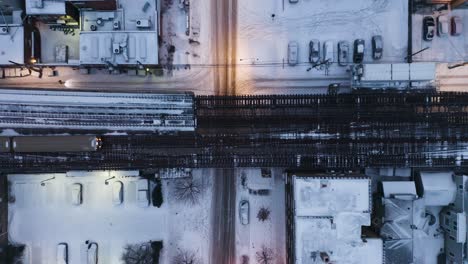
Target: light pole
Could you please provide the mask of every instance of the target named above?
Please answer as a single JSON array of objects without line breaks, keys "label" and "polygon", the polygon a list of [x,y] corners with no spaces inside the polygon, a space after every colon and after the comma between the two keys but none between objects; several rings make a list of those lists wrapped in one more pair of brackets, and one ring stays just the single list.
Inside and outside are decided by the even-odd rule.
[{"label": "light pole", "polygon": [[48,179],[46,179],[40,182],[41,186],[45,186],[45,182],[51,180],[55,179],[55,175],[54,177],[52,177]]},{"label": "light pole", "polygon": [[105,184],[108,185],[108,181],[116,177],[114,176],[111,177],[105,180]]}]

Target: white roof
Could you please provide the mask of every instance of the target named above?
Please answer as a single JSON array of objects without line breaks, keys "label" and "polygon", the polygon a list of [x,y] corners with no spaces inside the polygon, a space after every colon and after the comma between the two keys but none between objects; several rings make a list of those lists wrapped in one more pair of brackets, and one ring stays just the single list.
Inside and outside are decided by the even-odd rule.
[{"label": "white roof", "polygon": [[29,15],[65,15],[66,13],[65,4],[65,0],[27,0],[25,1],[26,5],[26,14]]},{"label": "white roof", "polygon": [[454,202],[456,194],[456,185],[454,181],[452,176],[453,172],[448,171],[446,172],[421,172],[420,174],[423,190],[423,195],[425,202],[427,206],[446,206],[450,203]]},{"label": "white roof", "polygon": [[434,63],[414,63],[410,64],[410,76],[411,80],[415,81],[422,80],[433,80],[437,77],[435,76],[436,72],[436,64]]},{"label": "white roof", "polygon": [[435,79],[436,67],[435,63],[398,63],[394,64],[364,64],[364,72],[363,76],[361,80],[364,81],[429,81]]},{"label": "white roof", "polygon": [[300,216],[307,216],[318,217],[333,216],[340,212],[350,212],[361,213],[370,211],[370,179],[366,178],[358,178],[354,179],[344,178],[323,178],[301,177],[294,177],[294,193],[295,215]]},{"label": "white roof", "polygon": [[385,181],[387,182],[382,182],[384,194],[385,199],[386,198],[391,198],[393,194],[394,195],[413,195],[417,197],[416,187],[415,186],[415,182],[413,181]]},{"label": "white roof", "polygon": [[361,238],[361,227],[370,225],[370,178],[310,177],[301,177],[293,176],[293,187],[295,212],[294,216],[295,264],[320,263],[320,252],[326,252],[329,256],[331,263],[383,263],[383,244],[381,239],[368,239],[364,243]]},{"label": "white roof", "polygon": [[[8,34],[0,34],[0,65],[11,65],[10,61],[16,62],[21,64],[25,62],[24,53],[24,26],[9,26],[9,30]],[[1,28],[5,25],[0,25]]]},{"label": "white roof", "polygon": [[[144,65],[153,65],[158,64],[158,33],[155,31],[127,31],[89,31],[80,33],[80,64],[106,64],[107,61],[113,64],[137,64],[137,60]],[[114,53],[115,49],[120,51]]]},{"label": "white roof", "polygon": [[[336,221],[332,224],[331,219],[321,218],[295,218],[295,264],[321,263],[319,254],[324,251],[329,255],[331,263],[369,263],[378,264],[383,262],[383,243],[380,238],[368,239],[364,243],[360,238],[362,224],[370,225],[370,218],[369,214],[343,214],[340,220]],[[314,254],[317,261],[313,261]]]}]

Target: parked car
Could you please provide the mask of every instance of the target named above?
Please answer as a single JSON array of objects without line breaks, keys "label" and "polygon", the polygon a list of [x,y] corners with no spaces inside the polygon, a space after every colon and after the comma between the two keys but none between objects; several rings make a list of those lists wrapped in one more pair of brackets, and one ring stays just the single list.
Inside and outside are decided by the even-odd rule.
[{"label": "parked car", "polygon": [[430,41],[433,39],[435,32],[435,25],[434,18],[431,16],[425,16],[423,20],[423,39],[426,41]]},{"label": "parked car", "polygon": [[437,17],[437,30],[438,36],[442,37],[446,36],[449,32],[449,26],[448,19],[446,15],[441,15]]},{"label": "parked car", "polygon": [[338,62],[340,66],[346,66],[349,62],[349,43],[346,41],[340,41],[338,44]]},{"label": "parked car", "polygon": [[363,62],[364,55],[365,49],[365,41],[362,39],[358,39],[354,41],[354,50],[353,59],[354,63],[359,63],[359,64]]},{"label": "parked car", "polygon": [[242,225],[245,225],[249,224],[249,202],[245,200],[241,200],[239,206],[239,213],[240,221]]},{"label": "parked car", "polygon": [[309,62],[313,64],[316,64],[320,62],[320,42],[321,41],[313,39],[315,40],[311,40],[309,44]]},{"label": "parked car", "polygon": [[456,36],[462,34],[463,28],[463,20],[458,16],[452,16],[451,21],[451,35]]},{"label": "parked car", "polygon": [[298,61],[298,52],[299,46],[297,42],[295,41],[291,41],[288,45],[288,63],[290,66],[294,66],[297,65]]},{"label": "parked car", "polygon": [[80,205],[82,202],[82,185],[79,183],[73,183],[71,187],[71,200],[73,205]]},{"label": "parked car", "polygon": [[383,40],[382,36],[378,35],[372,37],[372,55],[374,60],[378,60],[382,58],[383,54]]},{"label": "parked car", "polygon": [[333,41],[327,41],[324,43],[323,54],[324,59],[323,57],[324,62],[329,63],[333,63],[334,59],[334,48]]},{"label": "parked car", "polygon": [[149,184],[147,179],[139,179],[137,183],[137,202],[140,207],[147,207],[149,204]]},{"label": "parked car", "polygon": [[57,245],[56,263],[59,264],[67,264],[68,262],[68,248],[66,243],[61,243]]},{"label": "parked car", "polygon": [[93,242],[88,244],[87,253],[87,264],[97,264],[98,262],[98,244]]},{"label": "parked car", "polygon": [[120,181],[115,181],[114,183],[113,181],[112,192],[112,201],[114,205],[118,205],[122,203],[123,201],[123,183]]}]

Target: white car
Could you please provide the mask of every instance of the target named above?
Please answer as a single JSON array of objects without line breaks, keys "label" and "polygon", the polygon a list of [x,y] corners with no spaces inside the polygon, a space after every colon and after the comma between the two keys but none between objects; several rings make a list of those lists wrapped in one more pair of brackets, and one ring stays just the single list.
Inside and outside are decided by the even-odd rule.
[{"label": "white car", "polygon": [[139,179],[137,183],[137,202],[140,207],[147,207],[149,204],[149,184],[147,179]]},{"label": "white car", "polygon": [[56,263],[59,264],[67,264],[68,262],[68,255],[67,244],[65,243],[61,243],[57,245]]},{"label": "white car", "polygon": [[334,48],[333,41],[327,41],[324,43],[323,54],[323,60],[328,64],[330,64],[334,62]]},{"label": "white car", "polygon": [[437,17],[437,34],[441,37],[446,36],[449,32],[449,21],[446,15],[439,15],[441,16]]},{"label": "white car", "polygon": [[87,264],[97,264],[98,262],[98,248],[97,243],[93,243],[95,242],[88,244],[87,255]]},{"label": "white car", "polygon": [[249,224],[249,202],[245,200],[242,200],[239,204],[239,213],[240,221],[242,225],[246,225]]},{"label": "white car", "polygon": [[114,181],[112,187],[112,201],[114,205],[118,205],[122,203],[123,201],[123,183],[120,181]]},{"label": "white car", "polygon": [[298,60],[299,44],[295,41],[291,41],[288,45],[288,63],[290,66],[294,66],[298,64]]},{"label": "white car", "polygon": [[82,185],[79,183],[73,183],[71,187],[71,200],[73,205],[80,205],[82,202]]}]

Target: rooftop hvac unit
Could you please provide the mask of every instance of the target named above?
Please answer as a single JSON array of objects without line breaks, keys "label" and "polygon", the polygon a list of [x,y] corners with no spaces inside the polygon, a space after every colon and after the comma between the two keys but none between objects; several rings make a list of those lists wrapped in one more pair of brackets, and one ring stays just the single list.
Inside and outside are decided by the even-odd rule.
[{"label": "rooftop hvac unit", "polygon": [[0,27],[0,34],[8,34],[9,30],[9,28],[7,27]]},{"label": "rooftop hvac unit", "polygon": [[120,21],[114,21],[113,24],[113,29],[115,30],[119,30],[120,28]]},{"label": "rooftop hvac unit", "polygon": [[113,53],[116,54],[120,54],[121,52],[120,45],[117,43],[113,43],[112,49],[113,47]]},{"label": "rooftop hvac unit", "polygon": [[140,19],[136,21],[136,27],[139,28],[149,28],[150,26],[150,21],[147,19]]}]

